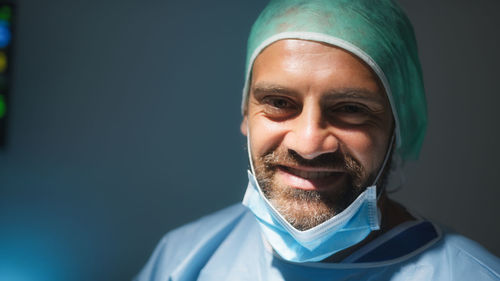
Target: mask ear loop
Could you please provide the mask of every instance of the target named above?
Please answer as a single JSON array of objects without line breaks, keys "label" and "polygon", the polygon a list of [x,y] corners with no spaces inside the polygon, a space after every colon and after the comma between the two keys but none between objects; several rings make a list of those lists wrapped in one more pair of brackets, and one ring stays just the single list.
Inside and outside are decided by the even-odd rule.
[{"label": "mask ear loop", "polygon": [[247,126],[247,145],[248,157],[250,165],[251,172],[255,177],[255,172],[253,162],[251,151],[250,142],[250,133],[248,125]]},{"label": "mask ear loop", "polygon": [[396,154],[393,155],[393,156],[391,169],[389,173],[389,176],[390,180],[388,180],[388,184],[386,189],[387,193],[391,194],[397,192],[402,189],[403,186],[406,181],[405,173],[404,173],[403,169],[404,163],[400,155]]},{"label": "mask ear loop", "polygon": [[[373,185],[377,185],[385,169],[389,159],[391,157],[394,144],[395,137],[394,130],[391,137],[391,138],[389,147],[384,158],[384,160],[380,169],[373,183]],[[377,195],[377,200],[378,200],[383,192],[384,186],[381,187],[376,189]]]}]

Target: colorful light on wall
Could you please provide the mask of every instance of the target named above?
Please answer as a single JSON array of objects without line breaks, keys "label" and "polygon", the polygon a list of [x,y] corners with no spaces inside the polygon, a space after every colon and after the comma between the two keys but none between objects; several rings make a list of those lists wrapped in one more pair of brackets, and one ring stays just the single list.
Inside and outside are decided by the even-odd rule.
[{"label": "colorful light on wall", "polygon": [[8,102],[10,70],[10,56],[12,47],[13,13],[13,7],[12,3],[0,2],[0,146],[4,146],[6,141],[6,135],[7,119],[9,110],[8,106]]}]

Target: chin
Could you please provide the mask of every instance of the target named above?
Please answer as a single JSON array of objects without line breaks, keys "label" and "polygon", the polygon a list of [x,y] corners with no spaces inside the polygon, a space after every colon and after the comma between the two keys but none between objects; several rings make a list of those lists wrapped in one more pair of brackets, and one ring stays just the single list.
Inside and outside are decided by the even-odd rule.
[{"label": "chin", "polygon": [[297,198],[279,198],[275,197],[269,200],[271,203],[277,210],[291,225],[300,230],[306,230],[318,225],[334,216],[336,213],[333,207],[322,201],[320,197],[315,199]]}]

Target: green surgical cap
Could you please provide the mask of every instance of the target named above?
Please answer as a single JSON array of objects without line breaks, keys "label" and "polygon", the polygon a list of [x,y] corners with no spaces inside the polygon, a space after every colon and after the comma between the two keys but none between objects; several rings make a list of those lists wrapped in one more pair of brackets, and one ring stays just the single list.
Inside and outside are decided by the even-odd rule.
[{"label": "green surgical cap", "polygon": [[398,5],[390,0],[276,0],[270,2],[257,19],[252,28],[248,42],[245,81],[242,105],[243,112],[246,107],[253,63],[262,50],[274,42],[284,39],[300,39],[327,43],[342,48],[359,57],[377,74],[387,94],[394,115],[397,152],[403,160],[412,160],[417,158],[420,151],[425,133],[427,121],[426,103],[422,76],[413,29],[407,17]]}]

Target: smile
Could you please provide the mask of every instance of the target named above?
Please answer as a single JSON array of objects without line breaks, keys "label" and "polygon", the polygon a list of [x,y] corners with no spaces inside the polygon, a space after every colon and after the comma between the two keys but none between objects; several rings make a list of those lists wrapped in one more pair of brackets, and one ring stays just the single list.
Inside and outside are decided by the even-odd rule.
[{"label": "smile", "polygon": [[310,179],[312,180],[325,178],[331,176],[337,172],[329,171],[309,171],[300,169],[296,169],[288,167],[282,166],[281,168],[286,171],[292,174],[305,179]]},{"label": "smile", "polygon": [[307,190],[324,190],[329,189],[343,178],[344,172],[340,170],[335,170],[328,168],[295,167],[294,168],[286,166],[278,166],[277,175],[278,180],[285,184],[294,188],[302,189]]}]

